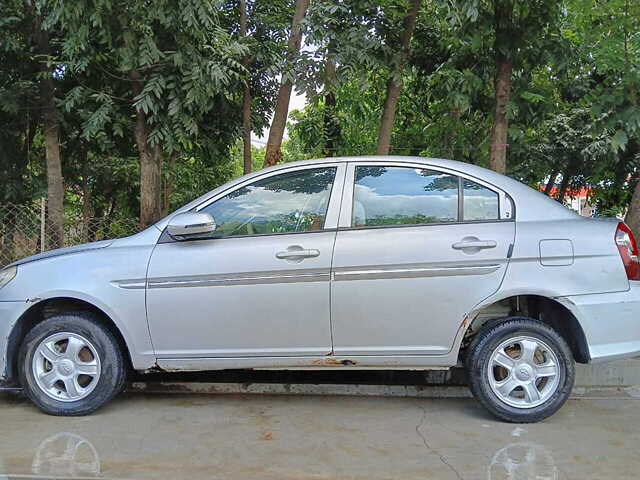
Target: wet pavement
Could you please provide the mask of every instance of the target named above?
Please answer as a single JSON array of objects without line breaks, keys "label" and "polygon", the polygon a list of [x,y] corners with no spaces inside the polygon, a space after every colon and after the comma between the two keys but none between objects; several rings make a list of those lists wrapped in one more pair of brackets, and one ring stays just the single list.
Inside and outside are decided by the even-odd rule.
[{"label": "wet pavement", "polygon": [[217,479],[565,479],[640,478],[640,399],[618,396],[572,400],[552,418],[536,425],[512,425],[494,420],[472,399],[433,399],[301,396],[157,394],[126,393],[92,416],[79,418],[50,417],[40,413],[28,401],[11,394],[0,394],[0,478]]}]

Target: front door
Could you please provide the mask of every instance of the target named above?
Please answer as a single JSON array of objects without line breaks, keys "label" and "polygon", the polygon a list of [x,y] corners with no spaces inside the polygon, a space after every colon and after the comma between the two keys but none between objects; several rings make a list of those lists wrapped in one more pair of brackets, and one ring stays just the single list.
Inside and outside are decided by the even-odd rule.
[{"label": "front door", "polygon": [[[147,309],[153,345],[159,358],[325,355],[332,351],[329,313],[330,269],[335,236],[340,189],[334,187],[339,169],[343,174],[345,166],[330,165],[304,167],[266,175],[223,194],[196,209],[211,214],[217,224],[215,238],[179,242],[171,240],[166,233],[153,252],[148,271],[147,288]],[[332,201],[332,190],[338,192]]]},{"label": "front door", "polygon": [[345,186],[344,209],[334,251],[332,293],[332,321],[335,355],[443,355],[451,350],[457,332],[466,315],[475,305],[498,289],[506,270],[510,246],[514,240],[514,222],[501,217],[501,203],[508,201],[505,195],[475,179],[465,178],[457,174],[428,168],[423,165],[365,163],[349,165]]}]

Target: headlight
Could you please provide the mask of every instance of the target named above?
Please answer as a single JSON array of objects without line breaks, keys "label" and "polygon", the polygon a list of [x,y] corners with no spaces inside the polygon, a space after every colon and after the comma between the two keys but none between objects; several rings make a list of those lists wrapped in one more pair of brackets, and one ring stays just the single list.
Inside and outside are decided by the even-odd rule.
[{"label": "headlight", "polygon": [[16,276],[17,272],[17,267],[13,266],[15,267],[12,267],[6,268],[0,271],[0,289],[4,287],[6,285]]}]

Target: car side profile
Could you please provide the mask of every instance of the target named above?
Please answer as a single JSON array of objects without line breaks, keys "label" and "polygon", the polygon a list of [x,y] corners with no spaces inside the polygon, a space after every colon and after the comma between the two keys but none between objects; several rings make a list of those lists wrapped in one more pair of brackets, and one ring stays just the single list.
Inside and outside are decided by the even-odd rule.
[{"label": "car side profile", "polygon": [[637,245],[630,229],[619,220],[584,218],[518,181],[474,165],[433,158],[374,156],[309,160],[272,167],[238,178],[200,197],[140,233],[130,237],[49,251],[16,262],[0,271],[0,380],[6,385],[19,385],[40,410],[57,415],[86,415],[105,404],[121,390],[128,371],[199,371],[229,369],[445,369],[465,364],[472,393],[493,415],[510,422],[536,422],[558,411],[570,394],[574,380],[574,363],[596,363],[640,354],[640,270]]}]

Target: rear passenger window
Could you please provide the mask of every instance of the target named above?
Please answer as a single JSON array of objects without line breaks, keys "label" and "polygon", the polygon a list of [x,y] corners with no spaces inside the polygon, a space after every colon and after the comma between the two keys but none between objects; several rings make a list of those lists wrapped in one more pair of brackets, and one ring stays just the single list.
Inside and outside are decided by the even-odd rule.
[{"label": "rear passenger window", "polygon": [[498,197],[497,193],[477,183],[465,179],[463,182],[463,217],[465,221],[484,220],[497,220],[499,217]]},{"label": "rear passenger window", "polygon": [[356,167],[352,221],[352,227],[420,224],[431,223],[454,222],[458,221],[458,177],[433,170],[404,167],[384,167],[362,166]]}]

